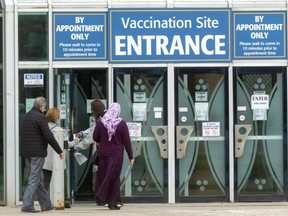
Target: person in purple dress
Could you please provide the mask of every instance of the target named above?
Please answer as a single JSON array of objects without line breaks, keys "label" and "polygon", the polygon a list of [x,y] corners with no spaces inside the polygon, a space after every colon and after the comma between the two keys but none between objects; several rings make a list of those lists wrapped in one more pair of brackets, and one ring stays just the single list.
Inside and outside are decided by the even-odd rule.
[{"label": "person in purple dress", "polygon": [[98,150],[98,167],[97,180],[95,188],[95,195],[96,203],[104,204],[108,203],[108,208],[112,210],[118,210],[121,208],[117,205],[120,195],[120,176],[122,168],[124,155],[124,147],[126,151],[129,159],[129,164],[132,166],[134,162],[133,155],[133,151],[129,133],[128,127],[125,121],[120,118],[120,114],[121,110],[120,104],[116,103],[112,103],[107,111],[103,117],[101,117],[97,124],[93,133],[93,138],[95,142],[99,143]]}]

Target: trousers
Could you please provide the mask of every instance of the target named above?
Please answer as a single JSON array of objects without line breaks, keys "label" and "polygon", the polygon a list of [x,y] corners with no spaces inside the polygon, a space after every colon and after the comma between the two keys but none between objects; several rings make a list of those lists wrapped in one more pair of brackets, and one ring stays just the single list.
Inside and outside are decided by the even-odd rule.
[{"label": "trousers", "polygon": [[33,210],[34,208],[34,195],[36,195],[38,199],[41,209],[44,208],[49,208],[51,205],[51,201],[47,190],[45,189],[43,181],[43,174],[42,169],[45,161],[45,157],[28,157],[26,158],[25,158],[27,163],[25,164],[28,164],[30,169],[30,173],[28,183],[25,189],[22,202],[22,208],[28,210]]}]

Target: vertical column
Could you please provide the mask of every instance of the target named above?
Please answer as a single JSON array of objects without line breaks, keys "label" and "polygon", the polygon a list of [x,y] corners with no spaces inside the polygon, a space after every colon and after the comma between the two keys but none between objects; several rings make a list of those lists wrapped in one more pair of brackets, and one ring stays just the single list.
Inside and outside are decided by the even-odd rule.
[{"label": "vertical column", "polygon": [[167,97],[168,102],[167,106],[168,120],[168,174],[169,172],[168,179],[168,202],[171,203],[175,203],[175,142],[175,110],[175,87],[174,89],[175,83],[174,64],[168,64],[167,77],[168,82],[167,85],[167,95],[169,95],[169,97]]},{"label": "vertical column", "polygon": [[5,22],[3,26],[4,46],[4,56],[3,60],[4,64],[3,76],[3,84],[4,86],[3,91],[4,105],[3,109],[4,111],[3,116],[4,120],[3,122],[5,130],[3,134],[4,136],[5,153],[4,154],[4,161],[6,161],[4,169],[4,173],[6,185],[6,204],[9,206],[13,206],[18,203],[19,198],[17,191],[19,191],[19,185],[18,181],[20,177],[16,178],[20,174],[16,174],[15,170],[19,171],[16,161],[20,160],[19,159],[19,148],[17,143],[17,139],[19,132],[17,125],[18,121],[16,121],[18,114],[18,102],[16,98],[15,93],[17,91],[18,87],[15,86],[17,76],[16,75],[17,72],[15,68],[16,63],[18,58],[17,57],[18,50],[15,50],[15,45],[17,40],[15,37],[15,33],[17,29],[15,20],[16,15],[13,13],[15,12],[13,2],[8,0],[9,1],[4,1],[4,20]]},{"label": "vertical column", "polygon": [[[53,170],[52,174],[53,188],[52,194],[53,192],[52,198],[55,208],[59,210],[63,210],[65,208],[64,205],[65,200],[64,195],[64,160],[66,159],[61,160],[59,156],[56,152],[53,152]],[[54,136],[62,149],[65,149],[63,148],[64,138],[64,130],[62,129],[57,129],[53,130],[52,131],[54,135]]]},{"label": "vertical column", "polygon": [[234,109],[233,104],[234,99],[233,97],[234,93],[233,89],[233,79],[234,81],[233,67],[231,63],[230,65],[228,75],[228,88],[229,114],[229,190],[229,201],[232,203],[234,203]]}]

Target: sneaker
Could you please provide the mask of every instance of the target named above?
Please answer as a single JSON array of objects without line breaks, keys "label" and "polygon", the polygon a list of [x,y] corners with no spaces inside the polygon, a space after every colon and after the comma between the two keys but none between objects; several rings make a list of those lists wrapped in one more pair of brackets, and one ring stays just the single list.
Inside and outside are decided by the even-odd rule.
[{"label": "sneaker", "polygon": [[118,207],[122,207],[124,205],[122,201],[118,201],[117,206]]},{"label": "sneaker", "polygon": [[28,209],[22,208],[21,210],[22,212],[31,213],[37,213],[41,211],[34,209]]}]

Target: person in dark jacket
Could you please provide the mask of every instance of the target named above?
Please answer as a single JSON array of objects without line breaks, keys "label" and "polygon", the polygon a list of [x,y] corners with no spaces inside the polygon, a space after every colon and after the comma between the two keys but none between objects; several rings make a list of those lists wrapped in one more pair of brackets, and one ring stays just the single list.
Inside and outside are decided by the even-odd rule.
[{"label": "person in dark jacket", "polygon": [[98,152],[98,169],[97,180],[95,190],[95,194],[96,202],[100,204],[108,204],[108,208],[112,210],[119,210],[121,206],[116,206],[120,196],[120,176],[122,168],[124,148],[126,150],[129,160],[130,165],[132,166],[134,162],[133,155],[133,151],[130,138],[128,127],[125,121],[120,118],[120,113],[121,109],[120,104],[113,102],[103,117],[100,117],[100,119],[96,125],[93,135],[94,140],[99,143]]},{"label": "person in dark jacket", "polygon": [[24,212],[36,213],[40,211],[34,208],[34,202],[33,198],[35,193],[37,195],[39,203],[41,207],[41,211],[46,211],[53,210],[54,207],[51,202],[48,192],[44,187],[43,178],[43,174],[42,170],[47,154],[47,147],[49,143],[54,150],[58,153],[61,159],[64,159],[64,154],[53,134],[49,128],[47,119],[44,113],[45,112],[47,103],[45,97],[37,97],[34,102],[33,107],[24,117],[22,122],[21,135],[21,153],[29,165],[30,171],[29,179],[23,196],[22,203],[21,211]]}]

